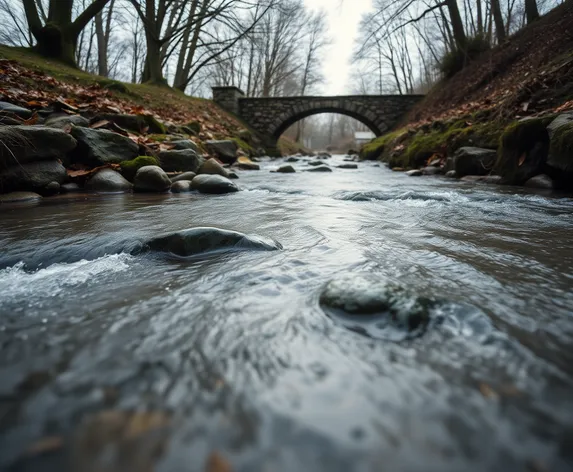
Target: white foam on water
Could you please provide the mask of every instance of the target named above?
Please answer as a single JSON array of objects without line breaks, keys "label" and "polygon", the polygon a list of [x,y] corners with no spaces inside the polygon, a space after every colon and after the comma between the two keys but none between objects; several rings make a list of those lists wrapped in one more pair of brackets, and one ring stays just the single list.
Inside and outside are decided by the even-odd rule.
[{"label": "white foam on water", "polygon": [[0,271],[0,307],[4,301],[24,296],[54,296],[60,293],[87,283],[98,276],[126,271],[129,267],[129,263],[134,257],[127,254],[115,254],[104,256],[94,260],[82,260],[72,263],[59,263],[31,272],[25,271],[23,262]]}]

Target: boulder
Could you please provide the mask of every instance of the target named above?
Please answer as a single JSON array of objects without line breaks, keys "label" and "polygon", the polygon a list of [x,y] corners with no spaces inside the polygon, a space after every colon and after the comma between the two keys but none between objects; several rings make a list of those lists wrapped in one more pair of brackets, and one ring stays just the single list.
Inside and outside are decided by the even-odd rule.
[{"label": "boulder", "polygon": [[549,125],[548,129],[551,136],[549,154],[547,161],[547,169],[545,169],[549,176],[556,181],[557,186],[565,188],[569,190],[573,189],[573,114],[569,114],[561,115]]},{"label": "boulder", "polygon": [[99,192],[124,192],[132,189],[132,184],[128,181],[119,173],[111,169],[107,168],[99,171],[87,181],[85,188],[92,191]]},{"label": "boulder", "polygon": [[192,188],[202,193],[213,194],[222,194],[240,191],[237,186],[227,178],[220,175],[207,175],[203,174],[195,177],[192,181]]},{"label": "boulder", "polygon": [[81,192],[82,190],[77,183],[73,183],[72,182],[68,183],[62,184],[60,189],[61,193],[74,193]]},{"label": "boulder", "polygon": [[247,157],[243,156],[242,156],[237,159],[237,162],[234,164],[239,168],[245,170],[260,170],[260,166]]},{"label": "boulder", "polygon": [[33,113],[31,110],[6,102],[0,100],[0,115],[8,113],[12,114],[24,119],[27,119],[31,117]]},{"label": "boulder", "polygon": [[308,172],[332,172],[332,169],[329,167],[325,165],[323,165],[314,167],[305,170]]},{"label": "boulder", "polygon": [[197,173],[199,174],[220,175],[224,177],[229,177],[229,173],[215,158],[210,158],[203,163],[199,169]]},{"label": "boulder", "polygon": [[134,190],[141,192],[165,192],[169,190],[172,184],[171,181],[164,170],[157,166],[144,166],[139,169],[136,174],[134,180]]},{"label": "boulder", "polygon": [[67,176],[66,170],[60,162],[53,160],[48,161],[38,161],[11,167],[3,171],[0,171],[0,192],[9,192],[17,190],[31,190],[40,193],[50,184],[53,182],[60,184],[64,182]]},{"label": "boulder", "polygon": [[497,158],[497,151],[495,150],[473,147],[462,147],[455,152],[453,166],[458,176],[462,177],[468,175],[485,175],[489,174],[495,163]]},{"label": "boulder", "polygon": [[195,153],[200,154],[201,152],[198,146],[193,141],[186,139],[188,140],[177,140],[168,142],[169,145],[172,146],[173,150],[193,150]]},{"label": "boulder", "polygon": [[138,156],[137,158],[127,161],[122,162],[120,163],[122,175],[128,180],[133,181],[137,172],[141,167],[150,166],[159,166],[159,162],[158,159],[152,156]]},{"label": "boulder", "polygon": [[451,170],[447,172],[446,172],[445,176],[446,178],[450,178],[452,179],[457,178],[457,174],[455,170]]},{"label": "boulder", "polygon": [[160,152],[158,156],[161,166],[166,172],[188,171],[197,172],[200,167],[204,163],[204,159],[197,154],[193,149],[186,149],[184,150],[169,150]]},{"label": "boulder", "polygon": [[294,173],[297,171],[290,165],[283,165],[276,170],[277,173]]},{"label": "boulder", "polygon": [[196,173],[192,172],[185,172],[172,177],[171,178],[171,182],[174,183],[180,181],[185,181],[187,180],[191,182],[196,175]]},{"label": "boulder", "polygon": [[55,159],[66,161],[66,155],[77,146],[76,140],[69,134],[64,131],[44,126],[33,126],[20,125],[16,126],[0,126],[0,168],[32,162],[40,160]]},{"label": "boulder", "polygon": [[238,232],[209,227],[198,227],[169,234],[149,240],[145,246],[149,250],[168,253],[182,257],[187,257],[208,252],[218,251],[243,250],[265,250],[269,251],[282,249],[282,246],[274,240],[257,236],[246,235]]},{"label": "boulder", "polygon": [[84,127],[89,127],[89,120],[80,115],[55,114],[51,114],[46,120],[44,124],[46,126],[54,128],[63,129],[71,125],[75,126]]},{"label": "boulder", "polygon": [[502,176],[503,183],[521,185],[531,178],[542,173],[544,169],[548,159],[550,141],[548,132],[543,119],[524,119],[507,127],[501,137],[498,158],[495,165],[495,174]]},{"label": "boulder", "polygon": [[53,181],[49,183],[46,186],[39,190],[42,196],[51,196],[59,194],[61,190],[61,184],[55,181]]},{"label": "boulder", "polygon": [[152,134],[164,134],[166,131],[165,126],[152,116],[148,115],[135,115],[123,114],[103,113],[98,115],[91,120],[93,123],[104,120],[109,121],[126,130],[127,130],[139,133],[146,132]]},{"label": "boulder", "polygon": [[323,162],[319,160],[314,160],[316,161],[312,161],[308,162],[308,165],[313,166],[319,166],[324,165],[324,162]]},{"label": "boulder", "polygon": [[192,184],[191,180],[180,180],[175,182],[174,182],[171,187],[171,192],[174,193],[184,193],[189,192],[192,190],[191,185]]},{"label": "boulder", "polygon": [[13,192],[4,194],[0,194],[0,203],[12,203],[29,202],[40,201],[42,198],[42,196],[38,194],[33,192],[28,192],[20,191],[18,192]]},{"label": "boulder", "polygon": [[221,162],[230,164],[234,163],[237,157],[238,146],[236,142],[231,140],[212,140],[206,142],[205,145],[209,153],[215,155]]},{"label": "boulder", "polygon": [[414,169],[416,170],[412,170],[405,172],[405,175],[412,177],[416,177],[425,175],[424,174],[423,171],[419,169]]},{"label": "boulder", "polygon": [[75,162],[84,164],[96,167],[108,164],[119,163],[135,159],[139,154],[139,145],[129,138],[114,132],[106,130],[102,130],[80,127],[73,127],[71,133],[73,137],[77,140],[78,145],[74,151],[72,159]]},{"label": "boulder", "polygon": [[441,168],[433,166],[428,166],[422,169],[423,175],[441,175],[443,172]]},{"label": "boulder", "polygon": [[337,277],[328,282],[322,291],[319,300],[321,307],[333,318],[348,322],[355,327],[357,322],[364,321],[375,321],[376,334],[380,337],[395,340],[401,340],[409,337],[416,331],[426,326],[430,318],[430,311],[433,305],[431,300],[415,295],[404,288],[378,275],[367,273],[363,274],[350,274]]},{"label": "boulder", "polygon": [[554,119],[547,127],[548,132],[551,140],[553,138],[556,131],[563,126],[573,123],[573,112],[568,112],[570,113],[565,113],[561,114]]},{"label": "boulder", "polygon": [[525,182],[525,187],[543,189],[554,189],[555,185],[554,181],[546,174],[542,174],[532,178]]},{"label": "boulder", "polygon": [[340,164],[342,165],[338,165],[337,168],[344,169],[358,169],[358,165],[356,164]]}]

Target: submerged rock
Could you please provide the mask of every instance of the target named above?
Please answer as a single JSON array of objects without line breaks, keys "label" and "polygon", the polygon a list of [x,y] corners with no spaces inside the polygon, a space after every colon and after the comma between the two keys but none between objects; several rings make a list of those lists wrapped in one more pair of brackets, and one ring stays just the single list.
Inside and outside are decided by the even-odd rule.
[{"label": "submerged rock", "polygon": [[283,165],[276,170],[277,173],[295,173],[296,171],[293,166],[289,165]]},{"label": "submerged rock", "polygon": [[[324,287],[319,300],[321,306],[335,316],[342,316],[342,320],[350,323],[350,327],[359,327],[356,322],[364,321],[372,324],[370,334],[377,333],[378,337],[398,340],[408,338],[417,330],[424,327],[428,323],[433,302],[426,298],[417,296],[404,288],[375,274],[349,274],[334,278]],[[365,331],[369,331],[365,325]]]},{"label": "submerged rock", "polygon": [[132,184],[128,181],[119,173],[111,169],[102,169],[95,174],[86,184],[86,189],[97,192],[124,192],[132,189]]},{"label": "submerged rock", "polygon": [[324,165],[324,162],[323,162],[319,160],[315,160],[317,161],[312,161],[308,162],[308,165],[313,166],[319,166]]},{"label": "submerged rock", "polygon": [[325,165],[322,165],[308,169],[305,170],[308,172],[332,172],[332,169],[329,167]]},{"label": "submerged rock", "polygon": [[175,182],[174,182],[171,187],[171,192],[174,193],[186,193],[191,191],[192,190],[191,185],[192,184],[191,180],[179,180]]},{"label": "submerged rock", "polygon": [[11,203],[28,202],[39,201],[43,198],[39,194],[32,192],[12,192],[5,194],[0,194],[0,203]]},{"label": "submerged rock", "polygon": [[405,172],[405,175],[412,177],[414,177],[423,176],[424,174],[422,170],[416,169],[414,170],[412,170]]},{"label": "submerged rock", "polygon": [[225,177],[218,175],[197,175],[192,181],[192,188],[202,193],[215,194],[223,194],[227,193],[238,192],[239,188],[235,184]]},{"label": "submerged rock", "polygon": [[144,166],[139,169],[136,174],[134,180],[134,190],[142,192],[166,192],[171,188],[172,182],[164,171],[159,166]]},{"label": "submerged rock", "polygon": [[525,182],[525,187],[543,189],[554,189],[555,187],[554,181],[547,175],[543,174],[531,178]]},{"label": "submerged rock", "polygon": [[428,166],[422,169],[423,175],[429,176],[434,175],[441,175],[443,172],[441,168],[433,166]]},{"label": "submerged rock", "polygon": [[338,165],[337,168],[344,169],[358,169],[358,165],[356,164],[341,164],[343,165]]},{"label": "submerged rock", "polygon": [[274,240],[257,236],[247,235],[238,232],[209,227],[199,227],[173,233],[153,239],[147,242],[145,246],[152,251],[167,252],[178,256],[185,257],[212,251],[233,250],[277,250],[282,249],[282,245]]},{"label": "submerged rock", "polygon": [[290,163],[294,163],[299,161],[300,159],[296,157],[292,156],[285,159],[285,162]]},{"label": "submerged rock", "polygon": [[446,178],[450,178],[452,179],[457,178],[457,174],[455,170],[451,170],[447,172],[446,172],[445,176]]}]

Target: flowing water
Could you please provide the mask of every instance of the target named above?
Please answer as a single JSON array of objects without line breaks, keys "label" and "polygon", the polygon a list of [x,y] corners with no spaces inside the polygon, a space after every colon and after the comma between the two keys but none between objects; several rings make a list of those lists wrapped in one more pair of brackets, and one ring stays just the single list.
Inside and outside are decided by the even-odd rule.
[{"label": "flowing water", "polygon": [[[203,471],[208,456],[215,450],[238,471],[567,471],[573,464],[573,199],[430,177],[411,178],[371,163],[361,163],[358,170],[336,169],[331,173],[270,174],[275,163],[265,162],[260,172],[241,172],[240,193],[225,195],[114,195],[48,199],[42,204],[0,207],[0,468],[10,465],[13,470],[65,470],[67,448],[40,442],[40,458],[24,451],[41,438],[63,437],[66,445],[77,436],[87,417],[103,410],[149,411],[169,414],[168,437],[155,471]],[[368,336],[325,314],[318,301],[321,290],[333,276],[371,272],[427,297],[445,300],[422,336],[398,342]],[[212,226],[273,238],[285,246],[281,251],[212,253],[187,259],[132,254],[121,250],[154,235],[199,226]],[[82,470],[149,470],[125,465],[108,451],[106,467]],[[146,446],[138,444],[129,453],[144,456]],[[80,443],[72,453],[90,456]],[[343,162],[337,155],[329,164]]]}]

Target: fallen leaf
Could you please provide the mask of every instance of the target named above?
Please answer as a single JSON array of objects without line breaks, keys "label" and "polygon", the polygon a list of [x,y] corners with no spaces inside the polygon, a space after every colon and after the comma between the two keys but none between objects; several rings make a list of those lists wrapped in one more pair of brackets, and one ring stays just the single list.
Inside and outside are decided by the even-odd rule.
[{"label": "fallen leaf", "polygon": [[208,457],[206,465],[205,472],[232,472],[232,469],[230,465],[227,460],[222,457],[219,453],[214,451]]}]

